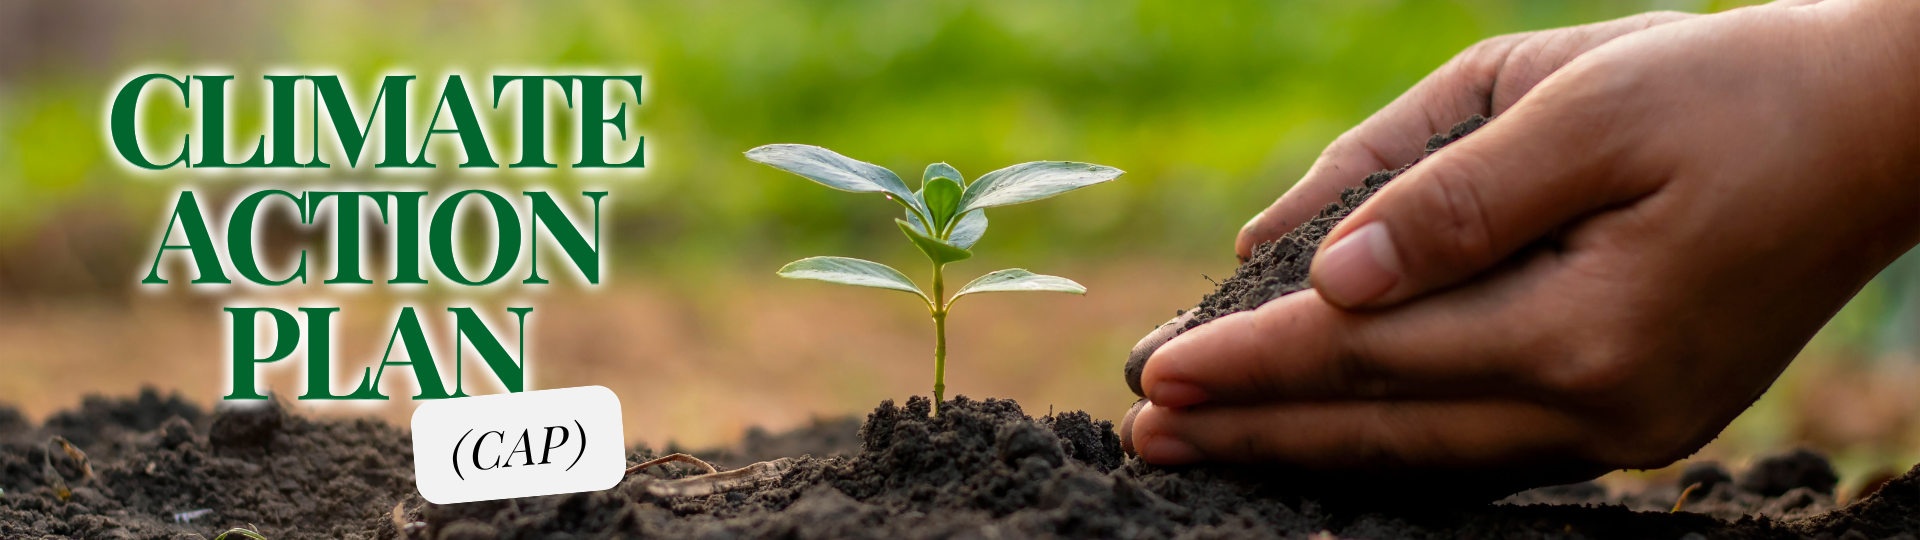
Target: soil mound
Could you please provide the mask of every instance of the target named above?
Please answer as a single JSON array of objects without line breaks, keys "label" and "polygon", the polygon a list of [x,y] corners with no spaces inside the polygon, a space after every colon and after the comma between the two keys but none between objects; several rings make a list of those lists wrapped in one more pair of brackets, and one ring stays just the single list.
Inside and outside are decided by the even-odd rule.
[{"label": "soil mound", "polygon": [[[700,497],[657,498],[647,485],[696,473],[681,464],[650,469],[607,491],[437,506],[419,500],[412,483],[410,440],[405,432],[373,420],[308,420],[269,403],[220,411],[199,427],[177,414],[144,432],[119,424],[84,450],[84,461],[51,444],[52,425],[0,436],[0,538],[210,538],[231,527],[254,527],[271,539],[330,538],[388,539],[667,538],[1296,538],[1326,533],[1357,538],[1617,538],[1908,539],[1920,528],[1920,466],[1887,483],[1876,494],[1840,508],[1818,488],[1826,477],[1802,474],[1777,498],[1744,490],[1722,469],[1710,496],[1691,495],[1680,513],[1668,513],[1682,486],[1668,486],[1632,494],[1613,494],[1593,483],[1531,490],[1492,505],[1377,508],[1355,505],[1327,506],[1292,492],[1288,484],[1230,469],[1154,467],[1122,456],[1111,424],[1077,412],[1030,418],[1013,401],[959,398],[934,417],[927,399],[882,403],[855,432],[849,421],[821,421],[786,434],[762,434],[756,441],[800,453],[779,481],[761,488]],[[1807,451],[1755,470],[1821,470],[1826,459]],[[729,451],[734,458],[774,454],[745,445]],[[631,463],[656,456],[644,446],[629,453]]]}]

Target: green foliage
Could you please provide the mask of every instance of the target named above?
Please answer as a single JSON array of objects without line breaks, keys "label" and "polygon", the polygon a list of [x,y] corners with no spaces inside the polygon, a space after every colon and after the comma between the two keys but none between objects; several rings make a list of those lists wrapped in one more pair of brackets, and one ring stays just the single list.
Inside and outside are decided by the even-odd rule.
[{"label": "green foliage", "polygon": [[1123,172],[1112,167],[1072,162],[1045,161],[1019,164],[991,172],[968,186],[959,201],[964,212],[1043,199],[1068,191],[1111,180],[1118,177]]},{"label": "green foliage", "polygon": [[936,265],[941,265],[966,259],[972,256],[971,251],[953,245],[941,239],[931,236],[903,220],[895,219],[897,224],[912,243]]},{"label": "green foliage", "polygon": [[964,286],[954,295],[955,299],[968,294],[991,292],[1043,291],[1065,292],[1075,294],[1085,294],[1085,288],[1077,283],[1061,277],[1034,274],[1023,269],[1016,268],[996,271],[980,277]]},{"label": "green foliage", "polygon": [[787,264],[778,271],[780,276],[795,279],[808,279],[850,285],[896,290],[915,294],[927,301],[926,295],[907,277],[893,268],[875,262],[843,257],[811,257]]},{"label": "green foliage", "polygon": [[944,294],[944,265],[973,257],[969,248],[985,233],[985,209],[1038,200],[1117,178],[1124,172],[1113,167],[1073,162],[1049,161],[1024,163],[993,171],[968,184],[958,170],[945,163],[930,164],[923,174],[921,188],[909,194],[898,176],[887,169],[814,146],[790,144],[760,146],[745,153],[748,159],[793,173],[826,186],[844,191],[882,193],[907,208],[907,219],[894,219],[898,228],[932,263],[932,295],[927,294],[901,272],[880,263],[843,257],[811,257],[788,264],[777,272],[781,277],[896,290],[917,294],[926,302],[936,330],[934,403],[936,415],[944,397],[945,321],[953,302],[966,294],[990,292],[1042,291],[1084,294],[1087,289],[1067,278],[1035,274],[1020,268],[995,271],[974,280],[949,297]]}]

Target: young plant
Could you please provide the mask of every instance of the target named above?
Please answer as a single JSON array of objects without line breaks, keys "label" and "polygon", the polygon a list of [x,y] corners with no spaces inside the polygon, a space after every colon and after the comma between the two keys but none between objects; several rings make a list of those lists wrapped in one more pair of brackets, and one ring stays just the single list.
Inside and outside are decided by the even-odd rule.
[{"label": "young plant", "polygon": [[993,171],[968,184],[956,169],[943,162],[926,167],[919,190],[913,191],[891,170],[844,156],[821,147],[793,144],[778,144],[756,147],[745,154],[750,160],[796,174],[828,187],[848,192],[880,193],[905,208],[905,219],[894,219],[899,229],[932,262],[931,296],[900,272],[880,263],[845,257],[811,257],[788,264],[777,272],[781,277],[896,290],[917,295],[926,304],[935,325],[935,371],[933,397],[936,415],[945,396],[946,320],[954,302],[962,296],[975,293],[1021,291],[1052,291],[1084,295],[1086,288],[1066,278],[1035,274],[1019,268],[994,271],[969,282],[948,298],[945,294],[944,265],[972,257],[970,249],[988,229],[985,209],[1047,198],[1064,192],[1111,180],[1124,173],[1120,169],[1084,163],[1049,161],[1023,163]]}]

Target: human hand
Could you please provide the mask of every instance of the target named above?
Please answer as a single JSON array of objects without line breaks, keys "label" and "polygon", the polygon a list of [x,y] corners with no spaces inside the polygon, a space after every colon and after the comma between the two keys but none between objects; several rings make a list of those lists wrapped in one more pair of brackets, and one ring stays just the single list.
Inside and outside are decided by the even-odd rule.
[{"label": "human hand", "polygon": [[1887,0],[1830,0],[1814,5],[1776,4],[1706,16],[1650,15],[1599,25],[1490,40],[1470,50],[1330,147],[1305,180],[1242,231],[1239,252],[1286,231],[1367,173],[1411,160],[1426,136],[1472,114],[1500,114],[1494,122],[1410,169],[1348,217],[1324,242],[1311,271],[1314,287],[1192,329],[1153,352],[1140,377],[1150,402],[1130,413],[1130,446],[1149,463],[1258,462],[1324,470],[1498,471],[1516,488],[1590,478],[1611,469],[1661,467],[1700,448],[1764,391],[1811,336],[1878,271],[1920,241],[1920,71],[1920,4]]}]

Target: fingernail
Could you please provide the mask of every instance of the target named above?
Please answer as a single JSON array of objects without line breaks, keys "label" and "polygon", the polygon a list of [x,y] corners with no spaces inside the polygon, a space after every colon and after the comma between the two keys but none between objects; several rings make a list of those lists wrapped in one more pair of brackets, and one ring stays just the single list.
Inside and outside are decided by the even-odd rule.
[{"label": "fingernail", "polygon": [[1165,435],[1160,435],[1149,438],[1140,450],[1141,459],[1157,465],[1182,465],[1200,461],[1202,456],[1193,445]]},{"label": "fingernail", "polygon": [[1132,456],[1136,455],[1132,442],[1133,436],[1132,434],[1134,422],[1139,412],[1150,402],[1145,399],[1140,399],[1133,405],[1125,416],[1121,425],[1119,432],[1123,452],[1128,456]]},{"label": "fingernail", "polygon": [[1173,408],[1188,407],[1204,403],[1211,398],[1202,388],[1191,384],[1175,381],[1161,381],[1156,383],[1150,391],[1149,399],[1158,406]]},{"label": "fingernail", "polygon": [[1311,272],[1312,281],[1319,294],[1336,305],[1355,306],[1373,301],[1391,289],[1401,279],[1401,266],[1384,222],[1374,222],[1361,227],[1340,240],[1315,259]]}]

